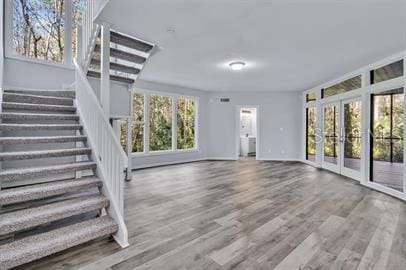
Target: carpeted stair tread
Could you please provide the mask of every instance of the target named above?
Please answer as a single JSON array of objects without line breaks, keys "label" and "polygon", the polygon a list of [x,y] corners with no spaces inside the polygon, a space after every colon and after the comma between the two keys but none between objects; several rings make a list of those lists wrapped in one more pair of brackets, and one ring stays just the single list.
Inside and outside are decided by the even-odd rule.
[{"label": "carpeted stair tread", "polygon": [[5,92],[4,94],[3,92],[3,101],[6,102],[28,103],[31,104],[47,104],[56,105],[73,106],[73,99],[71,98],[54,97],[46,96],[29,95],[25,94],[15,93],[9,93]]},{"label": "carpeted stair tread", "polygon": [[109,216],[104,216],[99,218],[95,218],[87,221],[68,226],[41,234],[36,235],[19,240],[6,245],[0,246],[0,263],[1,269],[8,269],[58,252],[80,244],[85,243],[91,240],[110,235],[114,233],[119,229],[117,225]]},{"label": "carpeted stair tread", "polygon": [[3,123],[1,124],[0,125],[0,131],[8,131],[29,130],[34,131],[37,130],[82,130],[84,126],[77,124],[15,124]]},{"label": "carpeted stair tread", "polygon": [[70,156],[87,155],[91,154],[91,148],[70,148],[68,149],[39,150],[29,151],[6,152],[0,153],[0,161],[11,160],[19,160],[45,158],[50,158]]},{"label": "carpeted stair tread", "polygon": [[2,107],[3,109],[14,110],[20,110],[41,111],[51,111],[70,112],[76,112],[76,108],[73,106],[56,105],[42,104],[19,103],[11,102],[4,102],[2,103]]},{"label": "carpeted stair tread", "polygon": [[0,113],[0,119],[7,120],[71,120],[76,121],[80,120],[78,115],[68,114],[53,114],[33,113],[24,113],[6,112],[2,112],[4,113]]},{"label": "carpeted stair tread", "polygon": [[0,215],[0,235],[5,235],[36,227],[40,225],[85,213],[98,210],[108,206],[108,200],[106,197],[99,195],[92,195],[94,196],[81,197],[43,205],[38,207],[24,209]]},{"label": "carpeted stair tread", "polygon": [[15,89],[5,89],[4,92],[7,93],[14,93],[30,95],[44,96],[57,97],[71,98],[75,98],[75,91],[73,90],[49,90],[29,89],[23,89],[25,90],[19,89],[21,90]]},{"label": "carpeted stair tread", "polygon": [[96,177],[86,177],[86,178],[67,180],[58,181],[40,184],[37,184],[14,188],[5,189],[0,191],[0,205],[5,205],[18,203],[41,199],[47,198],[49,197],[71,192],[81,191],[95,187],[101,187],[103,184],[101,180]]},{"label": "carpeted stair tread", "polygon": [[75,142],[83,142],[87,141],[87,137],[85,136],[39,136],[37,137],[0,137],[0,145],[8,145],[25,144],[54,143]]},{"label": "carpeted stair tread", "polygon": [[52,165],[37,167],[17,168],[9,169],[5,169],[0,172],[0,181],[13,181],[23,179],[30,177],[35,177],[48,176],[58,174],[78,171],[83,170],[95,170],[97,166],[95,162],[74,162],[76,163],[71,163],[59,165]]}]

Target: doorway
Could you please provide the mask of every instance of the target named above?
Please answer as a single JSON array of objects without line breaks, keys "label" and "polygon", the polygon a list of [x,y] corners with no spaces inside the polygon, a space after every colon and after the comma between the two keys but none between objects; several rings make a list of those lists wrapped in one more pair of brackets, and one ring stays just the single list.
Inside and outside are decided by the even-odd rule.
[{"label": "doorway", "polygon": [[236,159],[257,159],[258,153],[258,146],[259,142],[258,137],[258,106],[237,106],[237,125],[236,132]]},{"label": "doorway", "polygon": [[361,156],[362,150],[362,134],[361,130],[362,120],[362,105],[360,97],[355,99],[344,100],[324,105],[322,109],[323,117],[323,122],[322,167],[332,171],[357,180],[361,180],[361,168],[362,160]]}]

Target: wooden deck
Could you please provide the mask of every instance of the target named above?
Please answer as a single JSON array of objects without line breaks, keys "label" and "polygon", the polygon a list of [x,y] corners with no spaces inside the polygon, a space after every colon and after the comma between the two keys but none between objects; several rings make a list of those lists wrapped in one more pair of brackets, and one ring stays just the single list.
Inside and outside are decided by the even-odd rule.
[{"label": "wooden deck", "polygon": [[269,162],[246,159],[238,161],[207,161],[135,171],[133,181],[126,183],[125,216],[128,228],[131,246],[121,250],[112,239],[98,240],[24,266],[18,269],[164,269],[274,269],[285,270],[308,269],[377,269],[396,270],[403,269],[406,264],[406,206],[404,202],[362,186],[356,182],[329,172],[318,170],[310,166],[294,162]]}]

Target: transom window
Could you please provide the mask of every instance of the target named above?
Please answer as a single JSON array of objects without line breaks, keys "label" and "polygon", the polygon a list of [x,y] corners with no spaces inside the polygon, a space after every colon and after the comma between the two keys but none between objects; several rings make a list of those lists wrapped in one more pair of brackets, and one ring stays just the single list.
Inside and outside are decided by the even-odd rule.
[{"label": "transom window", "polygon": [[370,76],[371,84],[373,84],[400,77],[403,76],[404,70],[404,64],[402,59],[398,61],[390,64],[370,71]]},{"label": "transom window", "polygon": [[316,101],[316,92],[314,91],[312,91],[306,94],[306,102]]},{"label": "transom window", "polygon": [[332,96],[361,88],[362,87],[361,76],[362,75],[357,75],[359,76],[356,76],[336,84],[326,88],[322,89],[322,98],[326,98]]}]

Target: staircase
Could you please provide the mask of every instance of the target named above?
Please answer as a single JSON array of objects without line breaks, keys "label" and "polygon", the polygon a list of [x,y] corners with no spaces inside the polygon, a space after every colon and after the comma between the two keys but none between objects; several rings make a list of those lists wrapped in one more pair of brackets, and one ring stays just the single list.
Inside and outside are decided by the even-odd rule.
[{"label": "staircase", "polygon": [[[110,80],[127,84],[133,84],[144,66],[147,60],[153,53],[154,45],[145,42],[135,38],[110,30]],[[101,78],[101,41],[100,34],[96,41],[87,75],[88,77]]]},{"label": "staircase", "polygon": [[[97,238],[110,236],[118,231],[118,225],[110,216],[105,214],[110,202],[102,193],[103,183],[96,174],[97,163],[92,160],[92,149],[87,145],[88,138],[77,114],[75,104],[75,91],[67,90],[5,90],[3,96],[0,129],[0,147],[4,148],[0,153],[0,161],[3,168],[0,173],[0,269],[9,269],[61,251]],[[83,177],[77,178],[80,173]]]}]

